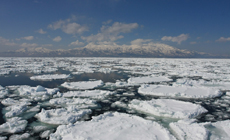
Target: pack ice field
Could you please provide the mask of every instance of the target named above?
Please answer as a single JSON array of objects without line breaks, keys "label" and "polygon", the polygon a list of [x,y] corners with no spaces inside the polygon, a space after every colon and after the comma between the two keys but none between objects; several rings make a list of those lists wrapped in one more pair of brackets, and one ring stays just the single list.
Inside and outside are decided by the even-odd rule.
[{"label": "pack ice field", "polygon": [[137,58],[66,58],[0,58],[0,140],[8,139],[12,140],[19,139],[35,139],[68,140],[77,139],[103,140],[107,139],[114,140],[132,140],[130,139],[160,140],[230,140],[230,60],[226,59],[191,59]]}]

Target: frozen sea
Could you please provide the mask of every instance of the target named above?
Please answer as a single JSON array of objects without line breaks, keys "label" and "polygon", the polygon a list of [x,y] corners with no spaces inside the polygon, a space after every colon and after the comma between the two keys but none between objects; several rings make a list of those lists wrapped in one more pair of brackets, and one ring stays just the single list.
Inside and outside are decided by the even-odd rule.
[{"label": "frozen sea", "polygon": [[84,140],[88,139],[103,140],[107,139],[116,140],[148,139],[161,140],[230,140],[230,59],[186,59],[142,58],[66,58],[0,58],[0,140],[11,139],[9,140],[24,139],[28,139],[35,140],[39,139],[64,140],[79,139]]}]

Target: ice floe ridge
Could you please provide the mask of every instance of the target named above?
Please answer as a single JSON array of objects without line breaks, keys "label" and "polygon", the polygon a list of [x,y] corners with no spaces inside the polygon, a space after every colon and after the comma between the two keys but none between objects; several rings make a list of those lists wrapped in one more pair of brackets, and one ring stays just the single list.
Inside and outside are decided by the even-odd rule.
[{"label": "ice floe ridge", "polygon": [[41,139],[62,140],[89,139],[96,140],[100,139],[123,140],[131,139],[160,140],[230,140],[230,60],[218,59],[168,59],[116,58],[4,58],[0,58],[0,110],[2,114],[0,117],[0,139]]}]

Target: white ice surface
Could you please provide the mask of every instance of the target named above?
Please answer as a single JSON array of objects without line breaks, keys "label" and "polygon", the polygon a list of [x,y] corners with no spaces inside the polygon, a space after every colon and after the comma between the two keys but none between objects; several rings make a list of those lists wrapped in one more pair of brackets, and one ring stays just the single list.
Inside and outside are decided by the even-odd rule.
[{"label": "white ice surface", "polygon": [[48,74],[46,75],[39,75],[30,77],[31,80],[39,80],[44,81],[48,80],[48,81],[60,79],[66,79],[70,77],[70,75],[64,74]]},{"label": "white ice surface", "polygon": [[91,110],[89,109],[85,109],[79,110],[75,108],[75,111],[74,109],[68,110],[64,108],[60,108],[58,109],[45,110],[43,108],[40,113],[36,114],[35,117],[38,118],[39,121],[50,124],[58,124],[56,125],[65,124],[73,123],[75,122],[82,117],[87,114],[90,114],[91,112]]},{"label": "white ice surface", "polygon": [[214,98],[222,95],[223,93],[219,90],[214,88],[208,87],[200,87],[182,86],[177,86],[159,85],[143,85],[138,89],[138,93],[146,95],[163,96],[173,97],[178,98]]},{"label": "white ice surface", "polygon": [[46,100],[50,98],[51,98],[51,96],[59,91],[59,89],[57,88],[49,89],[51,88],[45,88],[41,86],[34,87],[26,86],[20,86],[17,90],[20,96],[21,96],[37,101],[41,101]]},{"label": "white ice surface", "polygon": [[128,79],[128,84],[139,84],[146,83],[161,82],[172,81],[172,79],[167,78],[169,77],[157,76],[147,76],[143,77],[132,77]]},{"label": "white ice surface", "polygon": [[69,91],[65,93],[63,93],[63,97],[88,97],[98,99],[102,99],[107,96],[115,94],[115,92],[113,92],[102,90],[87,90],[85,91]]},{"label": "white ice surface", "polygon": [[102,80],[98,80],[96,81],[89,81],[75,82],[66,82],[61,85],[62,86],[69,89],[91,89],[103,86],[104,84]]},{"label": "white ice surface", "polygon": [[5,132],[10,133],[14,133],[23,131],[27,125],[27,121],[25,120],[21,120],[20,118],[16,117],[11,119],[10,119],[5,123],[1,125],[0,126],[0,133]]},{"label": "white ice surface", "polygon": [[204,123],[204,125],[211,133],[210,140],[230,140],[230,120],[226,120],[224,121],[220,121],[213,123]]},{"label": "white ice surface", "polygon": [[170,127],[173,132],[179,140],[207,140],[209,136],[209,131],[201,124],[197,124],[199,123],[193,122],[196,120],[179,120],[178,122],[174,122],[169,124]]},{"label": "white ice surface", "polygon": [[21,114],[27,110],[27,104],[17,104],[19,105],[15,104],[17,105],[8,106],[7,109],[8,110],[9,110],[5,115],[5,117],[10,118],[8,117],[13,117],[17,116]]},{"label": "white ice surface", "polygon": [[206,112],[208,111],[201,106],[189,102],[185,102],[171,99],[153,99],[149,101],[144,101],[133,99],[128,105],[128,107],[144,113],[159,116],[166,117],[183,119],[188,118],[193,118],[200,115],[201,114]]},{"label": "white ice surface", "polygon": [[0,85],[0,98],[3,98],[8,94],[8,90],[3,87]]},{"label": "white ice surface", "polygon": [[25,133],[21,135],[14,135],[10,136],[9,140],[29,140],[27,139],[31,136],[30,135],[29,133]]},{"label": "white ice surface", "polygon": [[82,108],[94,107],[98,106],[97,105],[95,100],[84,98],[86,99],[78,98],[71,98],[73,99],[67,98],[63,98],[63,97],[61,98],[55,98],[50,100],[49,103],[52,105],[60,105],[64,106],[69,105],[77,105]]},{"label": "white ice surface", "polygon": [[55,133],[50,135],[50,140],[56,140],[60,139],[65,140],[72,140],[79,139],[84,140],[88,139],[103,140],[149,140],[175,140],[175,137],[170,134],[168,130],[167,130],[159,124],[155,122],[147,120],[144,119],[140,117],[116,112],[114,113],[113,113],[108,112],[93,118],[92,120],[85,122],[77,122],[74,124],[66,125],[62,125],[58,127]]}]

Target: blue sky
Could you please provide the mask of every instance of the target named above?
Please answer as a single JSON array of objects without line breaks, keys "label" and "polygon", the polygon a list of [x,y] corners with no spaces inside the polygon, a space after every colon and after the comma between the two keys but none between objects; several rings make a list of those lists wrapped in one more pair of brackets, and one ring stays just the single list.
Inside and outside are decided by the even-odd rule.
[{"label": "blue sky", "polygon": [[129,45],[133,43],[142,43],[149,42],[166,44],[181,49],[206,52],[218,54],[230,54],[230,0],[139,0],[0,0],[0,51],[15,50],[27,47],[42,47],[50,49],[70,49],[78,47],[83,47],[90,43],[98,44],[109,43],[115,43],[119,45]]}]

